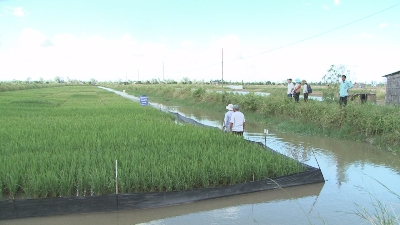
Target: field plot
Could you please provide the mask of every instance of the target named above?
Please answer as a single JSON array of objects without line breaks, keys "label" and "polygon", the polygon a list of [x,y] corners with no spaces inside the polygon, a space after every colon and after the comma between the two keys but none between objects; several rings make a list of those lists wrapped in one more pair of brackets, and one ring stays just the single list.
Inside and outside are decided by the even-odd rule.
[{"label": "field plot", "polygon": [[115,160],[118,160],[118,193],[134,193],[185,190],[235,184],[298,173],[305,170],[304,166],[286,157],[266,151],[257,145],[232,135],[224,134],[220,130],[186,124],[176,124],[173,116],[150,107],[143,107],[139,104],[93,86],[65,86],[61,87],[0,92],[0,185],[4,199],[37,198],[75,196],[95,196],[115,193]]}]

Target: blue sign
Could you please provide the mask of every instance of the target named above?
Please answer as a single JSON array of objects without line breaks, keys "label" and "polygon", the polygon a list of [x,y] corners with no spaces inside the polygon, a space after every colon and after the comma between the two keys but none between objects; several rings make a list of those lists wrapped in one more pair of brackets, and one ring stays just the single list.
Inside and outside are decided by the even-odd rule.
[{"label": "blue sign", "polygon": [[140,95],[140,102],[141,106],[147,106],[148,104],[148,99],[146,95],[142,95],[141,97]]}]

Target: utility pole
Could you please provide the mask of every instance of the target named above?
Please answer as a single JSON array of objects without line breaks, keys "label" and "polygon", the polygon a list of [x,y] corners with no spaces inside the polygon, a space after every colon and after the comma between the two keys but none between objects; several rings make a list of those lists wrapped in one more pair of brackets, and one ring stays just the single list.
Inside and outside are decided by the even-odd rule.
[{"label": "utility pole", "polygon": [[223,77],[223,47],[222,50],[222,93],[223,91],[223,86],[224,82]]},{"label": "utility pole", "polygon": [[163,64],[163,83],[165,83],[164,74],[164,61]]}]

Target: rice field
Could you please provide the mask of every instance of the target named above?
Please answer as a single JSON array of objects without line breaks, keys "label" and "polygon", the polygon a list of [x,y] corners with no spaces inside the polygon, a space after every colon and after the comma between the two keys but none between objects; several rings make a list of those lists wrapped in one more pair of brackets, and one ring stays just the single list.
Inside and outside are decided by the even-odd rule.
[{"label": "rice field", "polygon": [[[218,129],[214,129],[186,124],[175,123],[174,117],[153,108],[140,106],[140,104],[93,86],[62,86],[36,89],[0,92],[0,185],[3,198],[39,198],[63,196],[89,196],[116,193],[128,193],[184,190],[234,184],[292,174],[304,171],[304,167],[297,162],[280,155],[266,151],[256,144],[252,144],[241,138],[223,133]],[[118,183],[116,191],[116,167],[118,172]]]}]

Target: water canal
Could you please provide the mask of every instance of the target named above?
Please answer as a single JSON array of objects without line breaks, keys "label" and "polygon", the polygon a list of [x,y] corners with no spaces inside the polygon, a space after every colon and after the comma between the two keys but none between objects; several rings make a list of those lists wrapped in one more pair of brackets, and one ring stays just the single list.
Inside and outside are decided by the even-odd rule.
[{"label": "water canal", "polygon": [[[291,134],[278,133],[262,124],[248,121],[246,127],[245,138],[251,140],[264,143],[269,147],[281,153],[312,166],[321,168],[326,181],[324,184],[318,184],[287,188],[283,190],[276,190],[240,195],[154,209],[134,210],[109,213],[100,213],[33,218],[0,221],[0,224],[83,224],[161,224],[165,225],[188,224],[194,225],[201,224],[370,224],[353,213],[362,206],[369,212],[374,213],[375,209],[373,205],[378,200],[385,205],[398,216],[400,215],[400,199],[388,191],[388,189],[400,195],[400,161],[399,157],[365,143]],[[223,115],[216,115],[203,110],[195,109],[188,107],[168,106],[153,104],[161,109],[176,112],[209,126],[220,127],[222,122]],[[135,101],[135,97],[119,92],[118,93]],[[264,129],[269,129],[268,135],[264,135]]]}]

